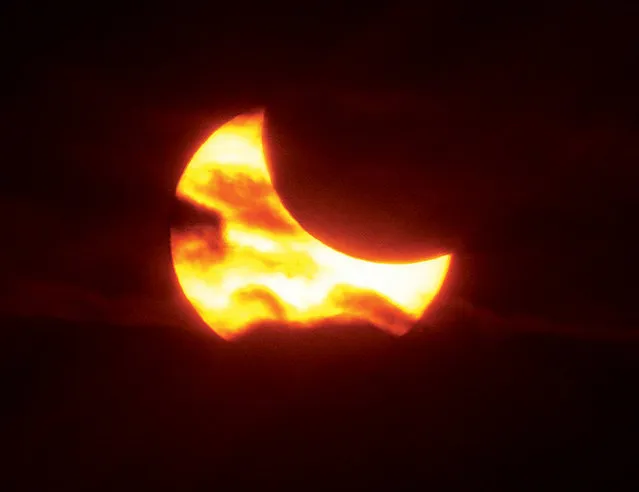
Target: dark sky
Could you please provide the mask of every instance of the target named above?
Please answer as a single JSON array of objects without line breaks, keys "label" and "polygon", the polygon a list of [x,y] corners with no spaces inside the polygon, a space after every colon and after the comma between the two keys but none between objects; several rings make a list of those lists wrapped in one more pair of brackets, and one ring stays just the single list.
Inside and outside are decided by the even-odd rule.
[{"label": "dark sky", "polygon": [[[371,5],[368,11],[304,3],[297,7],[154,5],[149,11],[129,5],[8,6],[1,32],[6,87],[2,95],[3,175],[0,186],[3,231],[2,380],[6,387],[13,485],[42,489],[108,490],[123,483],[165,490],[187,489],[245,480],[263,484],[293,477],[307,483],[357,480],[361,489],[380,483],[462,484],[520,489],[522,483],[546,484],[551,477],[607,489],[612,480],[629,481],[634,412],[630,395],[639,375],[636,308],[638,132],[636,8],[621,2],[558,2],[501,2]],[[415,258],[439,248],[454,248],[455,258],[449,281],[428,323],[438,326],[395,342],[364,326],[296,336],[278,330],[258,334],[232,348],[206,333],[180,294],[171,269],[168,236],[177,178],[197,145],[229,117],[263,105],[297,160],[274,162],[274,172],[293,213],[321,239],[361,256],[386,259]]]}]

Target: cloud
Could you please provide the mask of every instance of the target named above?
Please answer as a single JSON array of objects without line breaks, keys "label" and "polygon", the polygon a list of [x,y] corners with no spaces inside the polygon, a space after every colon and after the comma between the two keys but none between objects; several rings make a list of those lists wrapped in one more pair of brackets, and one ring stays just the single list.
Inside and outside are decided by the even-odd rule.
[{"label": "cloud", "polygon": [[550,319],[528,315],[504,315],[474,304],[467,300],[457,297],[452,297],[436,304],[432,310],[427,313],[422,330],[434,327],[441,331],[454,330],[469,331],[487,335],[508,336],[526,334],[544,334],[564,337],[607,342],[625,341],[634,343],[639,342],[639,332],[628,328],[611,326],[603,324],[597,327],[568,323],[557,322]]},{"label": "cloud", "polygon": [[171,326],[183,326],[189,323],[189,314],[180,303],[179,299],[167,298],[163,299],[139,296],[108,296],[81,286],[32,279],[13,284],[11,292],[0,299],[0,311],[3,315],[30,318],[42,317],[77,322],[91,323],[95,322],[126,326],[154,325]]},{"label": "cloud", "polygon": [[[6,267],[4,272],[5,288],[0,297],[0,312],[4,315],[31,317],[40,316],[82,322],[104,322],[128,326],[145,325],[204,326],[181,294],[171,267],[168,222],[161,214],[129,214],[126,219],[116,220],[118,212],[108,220],[99,216],[80,225],[54,208],[41,206],[36,201],[3,200],[3,208],[14,212],[4,220],[6,239],[3,245]],[[506,335],[514,333],[543,333],[605,341],[636,341],[639,334],[601,322],[598,327],[587,327],[580,323],[559,323],[542,316],[504,315],[494,310],[488,309],[469,299],[450,297],[436,301],[418,327],[422,330],[468,330],[491,335]],[[210,224],[213,231],[217,218],[208,212],[189,219],[191,223]],[[383,311],[380,316],[393,316],[390,312]],[[365,295],[355,302],[367,302]]]},{"label": "cloud", "polygon": [[[11,292],[0,297],[0,314],[4,316],[14,316],[26,318],[48,318],[81,323],[100,323],[121,326],[154,326],[173,327],[177,329],[200,328],[205,327],[185,298],[176,293],[162,297],[147,295],[108,295],[77,285],[33,279],[24,279],[13,283]],[[504,316],[459,298],[450,298],[436,303],[416,326],[413,333],[425,336],[433,332],[455,336],[461,333],[474,334],[490,338],[499,338],[523,335],[548,335],[557,337],[605,342],[639,343],[639,333],[632,330],[603,326],[596,328],[588,328],[531,316]],[[366,327],[357,322],[337,319],[309,325],[319,337],[324,332],[335,335],[338,326],[348,330],[349,336],[355,336],[361,327],[363,336],[370,337],[370,327]],[[270,322],[256,327],[247,334],[252,338],[262,339],[261,333],[268,337],[268,333],[296,333],[295,325],[284,322]],[[371,297],[369,304],[376,309],[381,320],[400,315],[391,309],[379,304],[379,299]],[[273,309],[281,310],[277,300],[259,291],[252,291],[245,294],[252,299],[256,298],[271,305]],[[356,299],[348,298],[349,302],[366,303],[370,300],[363,294]]]}]

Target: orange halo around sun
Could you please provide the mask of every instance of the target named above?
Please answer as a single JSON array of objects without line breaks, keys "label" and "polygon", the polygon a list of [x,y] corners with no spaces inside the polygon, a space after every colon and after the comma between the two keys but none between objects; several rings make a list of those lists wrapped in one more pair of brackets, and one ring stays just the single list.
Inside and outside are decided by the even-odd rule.
[{"label": "orange halo around sun", "polygon": [[383,264],[354,258],[330,248],[304,230],[283,205],[273,185],[265,159],[262,143],[263,114],[259,112],[238,116],[214,132],[192,157],[178,184],[177,197],[221,216],[221,229],[206,224],[171,230],[171,243],[174,267],[183,292],[203,319],[221,338],[230,339],[261,322],[278,321],[300,328],[328,320],[368,322],[395,335],[405,334],[421,316],[441,287],[449,266],[450,255],[408,264]]}]

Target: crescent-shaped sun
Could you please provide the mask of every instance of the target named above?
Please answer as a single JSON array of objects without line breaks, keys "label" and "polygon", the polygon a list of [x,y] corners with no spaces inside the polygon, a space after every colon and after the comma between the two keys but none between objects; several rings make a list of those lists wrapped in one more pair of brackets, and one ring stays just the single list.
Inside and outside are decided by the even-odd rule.
[{"label": "crescent-shaped sun", "polygon": [[450,256],[407,264],[377,263],[354,258],[330,248],[304,230],[283,205],[273,185],[262,147],[263,112],[239,115],[214,132],[192,157],[177,186],[177,197],[214,213],[221,218],[221,226],[195,225],[189,228],[171,228],[171,243],[174,268],[183,292],[206,323],[221,337],[229,340],[260,322],[281,321],[296,327],[306,327],[331,318],[340,321],[365,321],[396,335],[405,334],[421,316],[441,287],[449,266]]}]

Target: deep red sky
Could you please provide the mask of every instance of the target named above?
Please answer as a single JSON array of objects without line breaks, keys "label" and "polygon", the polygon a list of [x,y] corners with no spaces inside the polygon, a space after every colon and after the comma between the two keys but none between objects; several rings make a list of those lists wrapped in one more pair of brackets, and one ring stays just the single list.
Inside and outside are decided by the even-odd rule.
[{"label": "deep red sky", "polygon": [[[146,11],[129,3],[2,7],[3,76],[8,87],[2,94],[3,173],[0,183],[3,287],[0,291],[0,378],[3,387],[9,479],[26,490],[111,490],[135,483],[137,490],[211,489],[228,480],[236,488],[290,481],[371,484],[422,484],[431,491],[453,483],[457,489],[521,490],[522,481],[544,487],[563,478],[565,489],[606,489],[635,475],[636,405],[637,249],[637,120],[636,7],[629,2],[537,2],[445,2],[430,6],[410,1],[372,14],[303,2],[295,10],[267,5],[255,10],[245,3],[203,8],[157,1]],[[459,249],[439,316],[440,331],[417,332],[396,342],[361,326],[294,336],[265,331],[233,347],[201,334],[172,277],[168,236],[177,178],[197,145],[228,118],[260,104],[286,111],[303,92],[320,92],[366,114],[371,133],[347,140],[308,107],[301,108],[318,131],[298,145],[314,150],[303,168],[279,169],[300,215],[330,198],[341,206],[325,209],[324,233],[379,254],[391,243],[404,254],[439,229],[454,238]],[[424,127],[414,140],[404,138],[411,121]],[[399,147],[404,156],[390,165],[381,158]],[[350,153],[347,167],[334,163]]]}]

